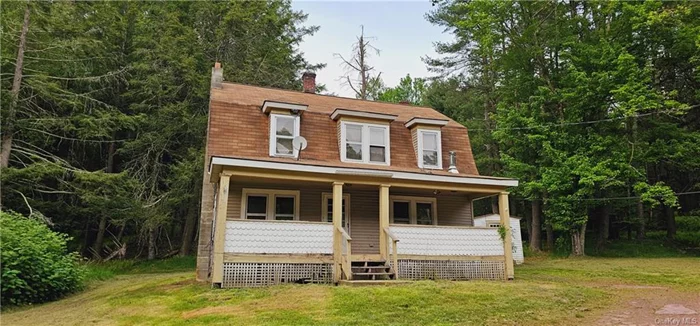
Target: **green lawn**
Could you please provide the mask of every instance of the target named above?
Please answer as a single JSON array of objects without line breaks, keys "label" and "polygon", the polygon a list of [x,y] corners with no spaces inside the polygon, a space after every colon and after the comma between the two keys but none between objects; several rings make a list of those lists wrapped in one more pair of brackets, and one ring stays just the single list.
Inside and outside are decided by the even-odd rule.
[{"label": "green lawn", "polygon": [[[440,282],[422,281],[407,285],[372,287],[354,287],[314,285],[290,285],[256,289],[212,290],[207,285],[193,282],[193,272],[163,273],[163,269],[188,267],[187,259],[149,265],[134,264],[125,269],[118,267],[109,268],[93,266],[93,280],[87,290],[59,301],[35,307],[14,309],[3,313],[2,321],[8,325],[36,325],[40,324],[63,325],[83,324],[152,325],[201,325],[205,324],[244,325],[266,324],[275,325],[375,325],[379,324],[408,325],[488,324],[492,325],[515,324],[539,325],[546,324],[595,324],[596,318],[625,298],[648,293],[628,289],[627,285],[654,285],[684,296],[700,293],[700,258],[660,258],[656,259],[616,258],[555,259],[535,257],[516,269],[516,280],[511,282],[490,281]],[[111,270],[113,275],[105,277],[104,269]]]}]

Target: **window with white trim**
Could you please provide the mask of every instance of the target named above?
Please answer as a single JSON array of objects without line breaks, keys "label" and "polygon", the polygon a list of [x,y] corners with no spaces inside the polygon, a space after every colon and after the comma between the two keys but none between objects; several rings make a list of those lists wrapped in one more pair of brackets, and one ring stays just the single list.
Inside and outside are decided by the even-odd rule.
[{"label": "window with white trim", "polygon": [[420,168],[437,169],[442,169],[441,137],[441,132],[437,130],[418,130],[418,161]]},{"label": "window with white trim", "polygon": [[279,114],[270,114],[270,133],[269,156],[281,156],[296,157],[298,154],[298,150],[294,149],[292,144],[295,137],[299,136],[299,130],[300,120],[299,116]]},{"label": "window with white trim", "polygon": [[391,203],[390,208],[390,222],[393,224],[405,224],[428,225],[437,225],[437,202],[436,198],[426,197],[396,196],[391,196],[390,199]]},{"label": "window with white trim", "polygon": [[242,190],[241,203],[241,218],[247,219],[264,220],[299,220],[299,204],[300,200],[299,191],[291,190],[261,189],[251,189],[245,188]]},{"label": "window with white trim", "polygon": [[348,122],[341,122],[341,161],[346,162],[353,162],[390,165],[389,129],[388,125],[358,123]]}]

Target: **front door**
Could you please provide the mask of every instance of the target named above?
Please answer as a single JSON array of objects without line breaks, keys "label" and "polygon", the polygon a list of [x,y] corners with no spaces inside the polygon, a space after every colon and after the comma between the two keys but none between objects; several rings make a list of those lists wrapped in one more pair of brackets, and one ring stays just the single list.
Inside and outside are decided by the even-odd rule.
[{"label": "front door", "polygon": [[[350,233],[350,210],[349,212],[350,204],[350,196],[346,194],[347,195],[343,195],[342,206],[341,210],[342,212],[342,226],[349,235]],[[324,204],[324,215],[327,222],[332,222],[333,201],[332,194],[325,194],[325,192],[323,196]]]}]

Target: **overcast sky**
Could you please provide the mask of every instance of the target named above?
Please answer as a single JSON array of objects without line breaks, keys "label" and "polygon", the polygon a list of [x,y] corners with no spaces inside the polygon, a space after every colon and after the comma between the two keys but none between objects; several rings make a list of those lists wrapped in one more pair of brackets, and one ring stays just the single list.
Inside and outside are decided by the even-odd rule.
[{"label": "overcast sky", "polygon": [[300,47],[309,62],[316,63],[326,63],[327,67],[317,72],[317,82],[326,84],[328,92],[347,97],[354,97],[352,90],[341,85],[339,78],[344,74],[340,59],[334,58],[333,53],[340,53],[347,58],[350,54],[352,45],[361,31],[360,25],[364,25],[366,37],[374,37],[371,41],[372,45],[381,50],[380,55],[372,58],[370,62],[381,75],[383,80],[387,86],[395,86],[401,78],[408,73],[413,77],[423,77],[430,76],[421,58],[427,55],[435,56],[433,42],[450,40],[451,36],[442,33],[442,29],[427,22],[424,16],[433,8],[429,0],[395,2],[394,1],[380,2],[360,1],[350,2],[328,1],[294,1],[291,6],[296,10],[301,10],[309,15],[306,25],[317,25],[321,28],[315,35],[306,38]]}]

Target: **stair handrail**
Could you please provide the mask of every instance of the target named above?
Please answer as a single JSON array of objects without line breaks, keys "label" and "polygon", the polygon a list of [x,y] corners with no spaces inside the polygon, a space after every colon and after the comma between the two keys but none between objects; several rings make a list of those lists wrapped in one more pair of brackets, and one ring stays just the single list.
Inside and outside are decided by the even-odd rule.
[{"label": "stair handrail", "polygon": [[387,244],[391,243],[392,247],[392,263],[394,271],[394,280],[398,279],[398,252],[397,245],[399,241],[398,237],[393,233],[390,231],[389,227],[385,227],[383,231],[386,235],[388,239]]},{"label": "stair handrail", "polygon": [[351,253],[351,243],[352,239],[345,230],[344,228],[340,227],[336,227],[336,231],[340,233],[342,237],[345,242],[345,247],[344,245],[345,252],[343,253],[345,257],[344,259],[341,259],[341,268],[344,274],[348,280],[352,280],[352,276]]}]

